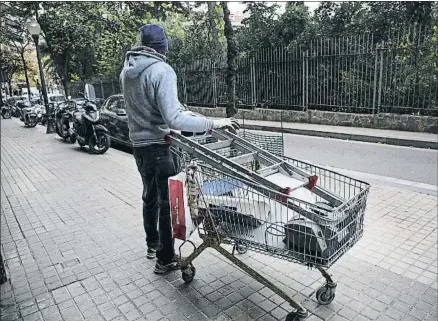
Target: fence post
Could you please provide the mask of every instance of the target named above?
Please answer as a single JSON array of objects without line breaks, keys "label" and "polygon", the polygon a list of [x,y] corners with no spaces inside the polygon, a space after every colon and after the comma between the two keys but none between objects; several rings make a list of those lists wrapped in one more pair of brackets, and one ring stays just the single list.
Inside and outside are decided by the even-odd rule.
[{"label": "fence post", "polygon": [[257,103],[256,92],[256,87],[255,64],[254,59],[252,56],[250,59],[250,78],[251,90],[251,94],[252,106],[255,107]]},{"label": "fence post", "polygon": [[381,101],[382,89],[383,68],[383,52],[384,48],[383,47],[380,53],[380,62],[379,79],[378,90],[377,109],[377,114],[381,113],[380,112]]},{"label": "fence post", "polygon": [[213,101],[213,105],[216,109],[217,105],[218,98],[217,95],[217,87],[216,70],[216,63],[214,60],[211,65],[212,69],[212,77]]},{"label": "fence post", "polygon": [[[375,68],[374,72],[373,97],[372,110],[373,114],[376,114],[376,105],[377,107],[377,113],[381,112],[380,111],[381,97],[382,82],[383,72],[383,42],[381,46],[377,45],[376,50],[375,64],[374,68]],[[377,97],[377,102],[376,100]]]},{"label": "fence post", "polygon": [[375,114],[376,99],[377,85],[378,63],[378,54],[379,56],[378,45],[376,48],[375,55],[374,74],[373,91],[372,110],[372,114]]},{"label": "fence post", "polygon": [[246,134],[245,123],[245,111],[242,111],[242,126],[243,130],[244,138],[246,138]]},{"label": "fence post", "polygon": [[303,52],[303,57],[302,76],[302,88],[303,101],[302,103],[303,107],[303,111],[307,111],[308,107],[308,61],[309,57],[308,54],[308,50],[307,50]]}]

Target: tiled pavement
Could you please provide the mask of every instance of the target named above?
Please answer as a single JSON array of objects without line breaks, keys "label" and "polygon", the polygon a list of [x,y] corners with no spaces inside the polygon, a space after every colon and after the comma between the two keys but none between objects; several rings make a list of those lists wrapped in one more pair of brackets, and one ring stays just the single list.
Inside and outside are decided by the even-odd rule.
[{"label": "tiled pavement", "polygon": [[[145,258],[144,235],[141,218],[141,182],[132,156],[113,149],[101,156],[91,155],[68,143],[64,143],[53,135],[45,135],[42,128],[24,128],[15,119],[1,121],[1,249],[10,281],[1,286],[1,320],[178,320],[282,320],[290,309],[284,301],[211,251],[204,252],[195,262],[198,274],[190,285],[183,284],[178,271],[164,277],[153,275],[152,263]],[[330,269],[338,285],[335,302],[327,306],[319,306],[315,301],[313,293],[323,282],[319,272],[259,254],[250,253],[240,256],[243,260],[304,302],[313,315],[307,320],[404,320],[437,320],[437,196],[380,185],[373,185],[369,197],[364,238]]]}]

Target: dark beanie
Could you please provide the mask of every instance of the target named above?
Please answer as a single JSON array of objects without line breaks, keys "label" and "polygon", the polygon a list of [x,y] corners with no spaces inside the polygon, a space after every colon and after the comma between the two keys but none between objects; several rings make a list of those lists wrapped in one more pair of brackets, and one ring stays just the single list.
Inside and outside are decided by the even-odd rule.
[{"label": "dark beanie", "polygon": [[160,26],[152,24],[145,24],[140,29],[140,37],[141,45],[149,47],[159,52],[166,52],[168,49],[168,41],[164,31]]}]

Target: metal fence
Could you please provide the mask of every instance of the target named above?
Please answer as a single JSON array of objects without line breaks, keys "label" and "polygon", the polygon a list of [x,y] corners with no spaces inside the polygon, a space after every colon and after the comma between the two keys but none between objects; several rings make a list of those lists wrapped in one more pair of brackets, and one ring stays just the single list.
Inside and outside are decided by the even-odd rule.
[{"label": "metal fence", "polygon": [[[304,110],[311,109],[357,113],[406,113],[438,116],[438,31],[436,27],[426,28],[418,25],[402,30],[389,32],[386,41],[376,42],[372,34],[368,34],[311,41],[307,46],[289,48],[283,47],[263,48],[252,54],[237,59],[236,94],[236,101],[239,108],[250,108],[254,107],[284,109]],[[225,81],[226,69],[226,60],[215,62],[206,58],[175,68],[178,78],[179,100],[189,105],[214,107],[225,106],[227,102]],[[120,90],[118,81],[100,81],[94,83],[97,95],[104,98]]]},{"label": "metal fence", "polygon": [[[106,79],[98,80],[92,79],[94,80],[88,81],[95,87],[95,93],[97,98],[107,98],[111,95],[121,93],[120,83],[119,83],[118,79]],[[72,97],[79,97],[79,93],[84,91],[85,86],[85,82],[75,82],[70,84],[69,92]]]}]

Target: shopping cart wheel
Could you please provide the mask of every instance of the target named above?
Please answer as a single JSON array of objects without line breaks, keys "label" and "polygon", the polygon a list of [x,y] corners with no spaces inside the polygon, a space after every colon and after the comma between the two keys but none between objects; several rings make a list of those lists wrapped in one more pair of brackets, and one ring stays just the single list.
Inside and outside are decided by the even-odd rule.
[{"label": "shopping cart wheel", "polygon": [[306,319],[308,315],[308,313],[307,311],[303,312],[297,311],[296,312],[292,312],[287,315],[285,321],[302,321]]},{"label": "shopping cart wheel", "polygon": [[192,282],[196,274],[196,269],[193,265],[189,265],[188,267],[183,270],[182,271],[182,278],[186,284]]},{"label": "shopping cart wheel", "polygon": [[247,247],[246,245],[242,243],[238,243],[237,245],[236,243],[236,249],[239,254],[245,254],[247,251]]},{"label": "shopping cart wheel", "polygon": [[331,303],[334,299],[335,297],[335,293],[332,288],[331,288],[326,285],[324,285],[317,290],[316,294],[316,298],[319,304],[323,305],[327,305]]}]

